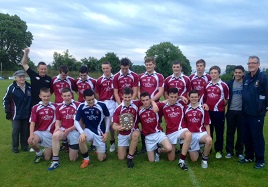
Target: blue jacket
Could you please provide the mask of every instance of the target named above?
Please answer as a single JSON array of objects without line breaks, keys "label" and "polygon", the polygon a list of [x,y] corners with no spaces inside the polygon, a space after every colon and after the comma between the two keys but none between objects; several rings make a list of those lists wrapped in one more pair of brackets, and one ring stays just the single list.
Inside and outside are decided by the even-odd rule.
[{"label": "blue jacket", "polygon": [[246,74],[246,75],[243,80],[242,102],[243,114],[248,115],[256,117],[265,116],[266,112],[266,107],[268,107],[268,83],[267,76],[262,72],[260,72],[260,68],[252,78],[250,74],[251,73]]},{"label": "blue jacket", "polygon": [[25,94],[17,84],[15,80],[11,85],[8,86],[7,91],[3,99],[3,104],[6,113],[11,113],[12,115],[12,120],[26,119],[30,117],[31,109],[31,88],[30,84],[26,82],[25,89]]}]

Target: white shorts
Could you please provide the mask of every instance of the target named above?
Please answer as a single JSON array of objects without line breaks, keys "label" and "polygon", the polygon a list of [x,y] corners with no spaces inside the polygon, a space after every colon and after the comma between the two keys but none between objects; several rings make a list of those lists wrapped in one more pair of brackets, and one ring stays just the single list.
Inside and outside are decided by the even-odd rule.
[{"label": "white shorts", "polygon": [[131,133],[127,135],[124,135],[118,134],[118,146],[123,146],[121,147],[125,146],[127,147],[128,145],[129,147],[129,143],[131,138],[132,133]]},{"label": "white shorts", "polygon": [[208,135],[206,131],[204,132],[202,132],[192,133],[192,140],[190,145],[189,152],[197,151],[200,150],[200,140],[203,136]]},{"label": "white shorts", "polygon": [[105,153],[106,149],[106,145],[105,144],[102,140],[103,140],[103,137],[98,135],[94,133],[90,130],[86,128],[85,129],[84,131],[87,137],[87,142],[91,142],[89,141],[93,140],[93,145],[96,146],[97,152],[100,153]]},{"label": "white shorts", "polygon": [[171,144],[175,145],[173,144],[177,145],[179,143],[177,142],[183,143],[183,140],[180,140],[180,137],[183,132],[189,129],[185,128],[182,128],[184,129],[179,130],[167,135],[168,138],[171,143]]},{"label": "white shorts", "polygon": [[149,151],[155,151],[153,150],[157,149],[157,144],[162,142],[166,137],[167,139],[167,136],[161,131],[145,136],[145,138],[146,150]]},{"label": "white shorts", "polygon": [[116,102],[113,100],[105,100],[104,102],[106,105],[109,111],[111,117],[112,115],[113,117],[113,114],[115,110],[115,109],[117,106],[116,107]]},{"label": "white shorts", "polygon": [[46,148],[52,148],[52,134],[48,131],[35,131],[34,134],[38,136],[40,139],[39,145],[40,145]]},{"label": "white shorts", "polygon": [[[79,135],[80,135],[78,131],[76,130],[72,130],[74,131],[70,131],[67,136],[67,140],[70,145],[80,144],[79,143]],[[61,131],[63,131],[64,133],[65,129],[66,128],[61,127]]]},{"label": "white shorts", "polygon": [[79,144],[79,137],[80,135],[78,131],[76,130],[72,130],[74,131],[69,132],[67,136],[68,143],[71,145]]}]

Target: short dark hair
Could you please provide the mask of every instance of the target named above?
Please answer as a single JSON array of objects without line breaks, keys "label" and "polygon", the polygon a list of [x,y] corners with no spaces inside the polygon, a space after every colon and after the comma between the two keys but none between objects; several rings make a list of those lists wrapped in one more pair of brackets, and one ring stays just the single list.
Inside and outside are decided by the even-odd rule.
[{"label": "short dark hair", "polygon": [[62,73],[62,72],[66,74],[66,72],[67,74],[69,70],[67,66],[65,65],[61,65],[59,68],[59,72]]},{"label": "short dark hair", "polygon": [[173,88],[169,88],[168,91],[168,95],[170,95],[170,93],[174,93],[174,94],[178,93],[178,89],[174,87]]},{"label": "short dark hair", "polygon": [[212,70],[217,70],[219,73],[220,75],[221,71],[221,70],[219,66],[212,66],[209,70],[210,73]]},{"label": "short dark hair", "polygon": [[182,68],[182,63],[180,61],[176,60],[177,61],[173,61],[172,65],[178,65],[179,64]]},{"label": "short dark hair", "polygon": [[154,57],[145,57],[144,62],[144,64],[151,62],[154,64],[156,64]]},{"label": "short dark hair", "polygon": [[122,94],[129,95],[127,94],[131,94],[132,96],[133,92],[132,88],[128,87],[124,87],[122,91]]},{"label": "short dark hair", "polygon": [[106,64],[110,65],[112,64],[108,61],[104,61],[103,63],[102,61],[102,64]]},{"label": "short dark hair", "polygon": [[93,90],[91,89],[87,89],[83,91],[83,97],[86,98],[86,96],[93,96],[95,94]]},{"label": "short dark hair", "polygon": [[245,72],[245,70],[243,66],[239,65],[237,66],[235,66],[235,70],[238,69],[243,70],[241,71]]},{"label": "short dark hair", "polygon": [[120,61],[120,65],[125,66],[130,66],[130,60],[127,58],[122,58]]},{"label": "short dark hair", "polygon": [[149,98],[151,98],[150,94],[147,92],[143,92],[140,94],[140,98],[143,97],[149,96]]},{"label": "short dark hair", "polygon": [[50,88],[44,87],[40,89],[40,94],[42,92],[46,93],[50,92]]},{"label": "short dark hair", "polygon": [[64,93],[71,92],[72,93],[71,89],[68,87],[66,87],[61,90],[62,95]]},{"label": "short dark hair", "polygon": [[89,71],[87,66],[81,66],[79,70],[80,73],[87,73],[87,75]]},{"label": "short dark hair", "polygon": [[198,94],[198,97],[200,95],[199,91],[195,89],[193,89],[188,93],[189,97],[191,94]]},{"label": "short dark hair", "polygon": [[200,59],[196,61],[196,65],[202,63],[205,67],[206,65],[206,64],[205,60],[201,59]]},{"label": "short dark hair", "polygon": [[46,65],[46,63],[42,61],[40,62],[39,62],[37,67],[39,67],[41,65]]}]

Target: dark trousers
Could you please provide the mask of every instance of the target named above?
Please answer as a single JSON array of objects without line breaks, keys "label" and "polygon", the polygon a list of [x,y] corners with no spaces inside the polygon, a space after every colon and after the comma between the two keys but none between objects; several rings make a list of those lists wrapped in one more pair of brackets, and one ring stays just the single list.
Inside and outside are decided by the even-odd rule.
[{"label": "dark trousers", "polygon": [[227,126],[226,145],[226,152],[231,154],[234,155],[234,138],[236,130],[237,130],[237,137],[235,145],[235,150],[237,155],[242,155],[243,153],[244,148],[243,139],[243,128],[244,130],[243,123],[243,118],[242,111],[238,111],[230,110],[226,113]]},{"label": "dark trousers", "polygon": [[216,152],[221,152],[221,154],[223,149],[224,135],[224,125],[225,119],[224,112],[214,111],[209,111],[209,113],[211,121],[210,127],[211,137],[213,138],[214,129],[215,129],[216,135],[216,140],[214,146],[214,148]]},{"label": "dark trousers", "polygon": [[14,149],[18,149],[19,145],[19,141],[21,145],[21,147],[24,150],[28,149],[28,144],[29,130],[29,119],[22,119],[18,120],[13,120],[12,123],[12,148]]},{"label": "dark trousers", "polygon": [[245,158],[250,159],[254,159],[254,154],[255,156],[256,160],[256,163],[264,163],[264,162],[265,142],[263,132],[264,120],[264,116],[262,117],[256,117],[248,116],[244,115],[244,133],[245,153]]}]

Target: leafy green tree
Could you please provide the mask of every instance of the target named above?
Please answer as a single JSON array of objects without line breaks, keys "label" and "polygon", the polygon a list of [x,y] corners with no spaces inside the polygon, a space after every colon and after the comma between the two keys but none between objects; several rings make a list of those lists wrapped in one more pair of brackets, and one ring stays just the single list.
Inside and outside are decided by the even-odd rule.
[{"label": "leafy green tree", "polygon": [[236,65],[227,65],[226,68],[226,74],[233,74],[235,69]]},{"label": "leafy green tree", "polygon": [[162,43],[155,45],[151,46],[146,52],[146,56],[151,57],[155,57],[156,63],[156,71],[162,74],[166,77],[172,74],[172,63],[177,60],[181,62],[182,64],[182,70],[185,75],[190,75],[191,71],[192,71],[191,68],[189,60],[184,56],[178,46],[174,46],[172,43],[168,42],[162,42]]},{"label": "leafy green tree", "polygon": [[35,70],[37,67],[33,62],[33,60],[32,62],[29,58],[28,64],[31,69]]},{"label": "leafy green tree", "polygon": [[145,66],[143,65],[132,65],[132,69],[135,73],[140,74],[145,72],[146,70]]},{"label": "leafy green tree", "polygon": [[82,65],[86,65],[89,69],[90,72],[101,72],[101,70],[99,62],[97,58],[93,57],[87,57],[89,58],[85,58],[81,59],[81,61]]},{"label": "leafy green tree", "polygon": [[54,70],[58,70],[58,68],[62,65],[66,65],[69,69],[69,71],[78,71],[81,66],[81,62],[78,61],[70,54],[68,49],[62,53],[54,52],[53,57],[52,67]]},{"label": "leafy green tree", "polygon": [[99,66],[100,64],[99,68],[101,68],[101,64],[106,61],[109,61],[111,64],[112,68],[112,72],[113,74],[119,71],[120,67],[120,62],[119,58],[116,54],[112,52],[107,52],[109,53],[106,53],[104,57],[102,57],[99,61]]},{"label": "leafy green tree", "polygon": [[31,32],[27,31],[27,27],[26,22],[20,19],[17,15],[11,16],[7,14],[0,13],[0,62],[2,62],[3,68],[5,70],[14,70],[18,67],[18,63],[20,63],[22,58],[23,53],[22,50],[28,46],[32,45],[33,36]]}]

